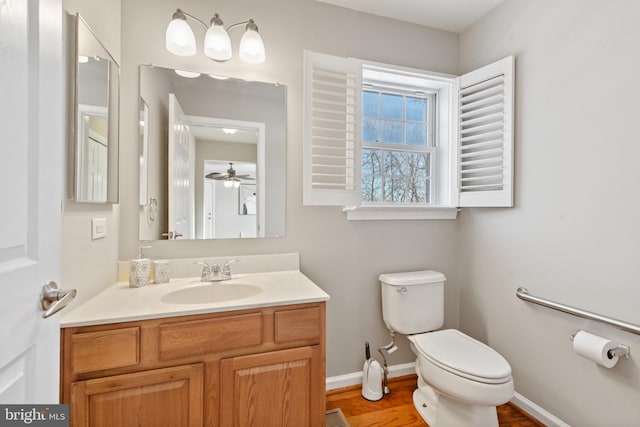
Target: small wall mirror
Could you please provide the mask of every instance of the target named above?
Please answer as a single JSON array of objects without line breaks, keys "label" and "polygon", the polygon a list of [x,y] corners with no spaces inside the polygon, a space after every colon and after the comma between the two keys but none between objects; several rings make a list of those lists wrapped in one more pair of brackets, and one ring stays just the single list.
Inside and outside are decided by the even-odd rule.
[{"label": "small wall mirror", "polygon": [[140,161],[141,169],[140,210],[139,214],[140,240],[283,237],[285,228],[286,88],[282,85],[215,76],[150,66],[140,66],[141,128]]},{"label": "small wall mirror", "polygon": [[74,199],[79,202],[106,203],[118,203],[118,124],[119,66],[80,15],[76,15],[73,20],[75,24],[75,93],[74,184],[73,189]]}]

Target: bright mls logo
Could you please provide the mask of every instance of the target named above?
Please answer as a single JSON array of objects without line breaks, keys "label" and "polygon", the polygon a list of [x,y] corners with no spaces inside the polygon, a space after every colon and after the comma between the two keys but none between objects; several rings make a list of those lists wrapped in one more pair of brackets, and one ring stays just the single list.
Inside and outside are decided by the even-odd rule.
[{"label": "bright mls logo", "polygon": [[69,405],[0,405],[0,427],[19,426],[30,425],[42,427],[69,427]]}]

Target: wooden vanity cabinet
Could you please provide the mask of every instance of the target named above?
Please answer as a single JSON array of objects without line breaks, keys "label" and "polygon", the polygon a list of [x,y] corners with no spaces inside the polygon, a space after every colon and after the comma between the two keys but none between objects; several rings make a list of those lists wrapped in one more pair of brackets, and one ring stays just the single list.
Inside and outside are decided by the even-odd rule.
[{"label": "wooden vanity cabinet", "polygon": [[72,427],[197,427],[254,426],[258,427],[311,426],[324,426],[325,398],[325,302],[137,321],[103,325],[63,328],[62,333],[61,402],[70,404],[70,423]]}]

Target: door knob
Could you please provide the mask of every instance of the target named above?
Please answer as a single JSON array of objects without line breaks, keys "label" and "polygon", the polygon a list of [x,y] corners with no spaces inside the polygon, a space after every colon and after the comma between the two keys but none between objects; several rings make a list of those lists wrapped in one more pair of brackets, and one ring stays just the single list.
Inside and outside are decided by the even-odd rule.
[{"label": "door knob", "polygon": [[43,285],[40,297],[40,301],[42,309],[47,311],[43,312],[42,318],[47,318],[55,314],[67,306],[75,297],[77,293],[76,289],[65,290],[61,290],[55,281],[51,281]]}]

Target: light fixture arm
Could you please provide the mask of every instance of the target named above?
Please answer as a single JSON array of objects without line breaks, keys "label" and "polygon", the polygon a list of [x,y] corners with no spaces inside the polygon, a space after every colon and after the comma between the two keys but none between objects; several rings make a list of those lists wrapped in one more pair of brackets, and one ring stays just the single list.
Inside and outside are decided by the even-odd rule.
[{"label": "light fixture arm", "polygon": [[205,30],[208,29],[208,25],[204,22],[198,18],[178,8],[174,14],[173,13],[172,19],[182,19],[186,21],[186,17],[188,17],[200,23],[205,29]]},{"label": "light fixture arm", "polygon": [[232,25],[227,28],[226,31],[229,32],[233,29],[239,26],[247,24],[246,25],[246,29],[250,29],[254,31],[258,31],[258,28],[253,19],[248,19],[250,20],[243,21]]},{"label": "light fixture arm", "polygon": [[[205,30],[209,28],[209,26],[214,24],[217,25],[223,25],[223,22],[217,12],[211,19],[210,25],[208,25],[206,23],[195,16],[178,8],[174,14],[173,13],[172,19],[181,19],[186,20],[186,16],[196,21],[202,25],[205,29]],[[231,25],[225,29],[228,33],[233,29],[242,25],[246,25],[246,29],[250,29],[254,31],[258,31],[258,28],[253,19],[249,19],[244,21],[236,23]]]}]

